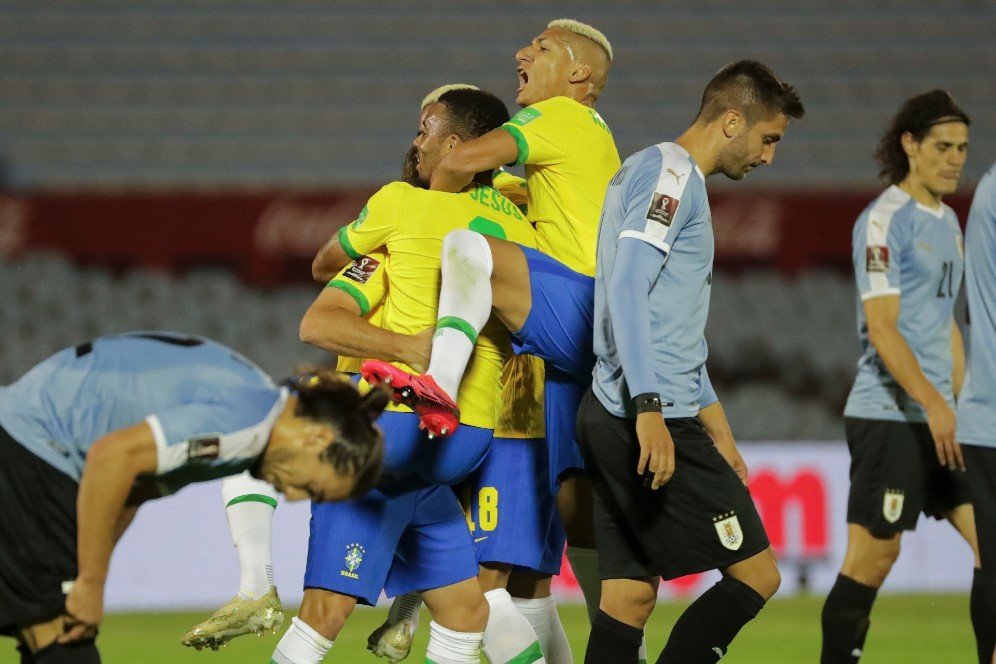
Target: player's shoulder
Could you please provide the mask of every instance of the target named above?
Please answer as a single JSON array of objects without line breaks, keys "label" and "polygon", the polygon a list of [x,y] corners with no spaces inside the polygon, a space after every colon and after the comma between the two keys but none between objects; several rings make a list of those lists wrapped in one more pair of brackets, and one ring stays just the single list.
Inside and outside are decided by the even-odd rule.
[{"label": "player's shoulder", "polygon": [[385,200],[401,198],[408,195],[412,192],[421,190],[403,181],[394,181],[382,186],[374,195],[370,200]]},{"label": "player's shoulder", "polygon": [[870,234],[873,230],[877,233],[886,234],[890,228],[896,229],[906,223],[911,217],[916,209],[915,201],[905,192],[893,184],[869,203],[859,215],[855,226],[867,229]]}]

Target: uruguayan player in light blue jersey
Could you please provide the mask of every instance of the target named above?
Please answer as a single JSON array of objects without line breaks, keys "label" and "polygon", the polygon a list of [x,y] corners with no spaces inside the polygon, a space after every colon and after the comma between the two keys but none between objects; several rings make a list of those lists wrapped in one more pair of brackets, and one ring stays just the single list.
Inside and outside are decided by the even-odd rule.
[{"label": "uruguayan player in light blue jersey", "polygon": [[721,407],[705,373],[705,330],[712,280],[714,241],[705,177],[719,173],[738,181],[755,167],[770,163],[791,119],[805,114],[797,93],[759,62],[739,61],[722,68],[707,85],[696,122],[674,141],[651,146],[627,159],[608,186],[599,229],[594,301],[594,350],[597,357],[593,385],[584,396],[578,416],[579,442],[594,486],[596,535],[602,590],[600,610],[593,621],[585,662],[637,662],[642,629],[655,605],[659,581],[718,568],[723,578],[689,606],[674,626],[658,662],[713,662],[722,657],[738,632],[753,619],[778,588],[780,577],[770,544],[741,472],[743,465]]},{"label": "uruguayan player in light blue jersey", "polygon": [[979,182],[970,211],[966,231],[966,263],[965,282],[969,311],[969,326],[966,378],[958,401],[957,418],[957,439],[962,446],[970,492],[975,511],[981,566],[976,572],[982,590],[973,593],[971,610],[976,628],[979,661],[989,661],[996,647],[996,162]]},{"label": "uruguayan player in light blue jersey", "polygon": [[973,548],[977,550],[974,519],[965,481],[961,451],[955,441],[955,405],[964,373],[963,340],[954,319],[954,304],[962,280],[964,243],[957,217],[941,198],[955,191],[967,154],[969,118],[944,90],[934,90],[908,99],[893,119],[875,155],[890,186],[861,213],[853,229],[853,260],[857,286],[858,333],[864,350],[844,412],[847,441],[852,460],[848,504],[848,545],[841,571],[823,609],[823,662],[854,662],[860,657],[869,625],[868,619],[874,599],[899,553],[902,531],[915,529],[920,514],[948,519]]},{"label": "uruguayan player in light blue jersey", "polygon": [[341,500],[370,488],[378,478],[383,447],[382,434],[373,424],[388,400],[382,392],[361,397],[354,387],[336,378],[315,376],[282,387],[240,354],[210,340],[161,332],[142,332],[103,337],[60,352],[41,363],[12,385],[0,388],[0,572],[0,633],[14,633],[31,662],[44,650],[46,661],[99,662],[94,640],[103,612],[103,591],[112,549],[144,501],[172,493],[193,482],[205,481],[250,470],[292,499]]}]

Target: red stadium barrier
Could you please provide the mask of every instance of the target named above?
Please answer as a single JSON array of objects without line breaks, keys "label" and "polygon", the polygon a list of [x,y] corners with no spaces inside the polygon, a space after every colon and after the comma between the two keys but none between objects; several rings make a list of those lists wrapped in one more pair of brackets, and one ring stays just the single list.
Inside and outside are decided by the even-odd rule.
[{"label": "red stadium barrier", "polygon": [[[308,194],[245,193],[43,193],[0,196],[0,255],[14,255],[30,249],[60,250],[82,262],[125,267],[140,265],[177,270],[204,264],[228,266],[253,283],[264,285],[310,278],[309,263],[315,252],[336,229],[353,219],[372,191],[360,189]],[[863,193],[815,192],[721,192],[711,195],[718,264],[723,267],[772,267],[788,273],[819,265],[847,268],[850,263],[850,234],[855,217],[877,193],[873,190]],[[959,194],[948,201],[963,220],[971,197]]]}]

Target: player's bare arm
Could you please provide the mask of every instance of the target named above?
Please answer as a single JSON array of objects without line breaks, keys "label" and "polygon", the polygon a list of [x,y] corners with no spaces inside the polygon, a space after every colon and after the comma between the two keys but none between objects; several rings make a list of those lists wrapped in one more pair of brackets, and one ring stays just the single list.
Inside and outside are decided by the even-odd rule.
[{"label": "player's bare arm", "polygon": [[927,415],[930,430],[935,443],[939,462],[950,468],[964,468],[960,448],[955,440],[956,419],[953,411],[940,393],[924,374],[917,359],[899,330],[900,298],[897,294],[866,299],[863,304],[868,324],[869,339],[878,352],[890,373],[904,390],[923,407]]},{"label": "player's bare arm", "polygon": [[324,284],[333,278],[351,259],[341,246],[337,232],[326,243],[318,252],[313,260],[312,267],[312,276],[315,281]]},{"label": "player's bare arm", "polygon": [[452,149],[440,162],[432,174],[430,188],[434,190],[449,192],[459,192],[473,180],[475,174],[516,162],[518,155],[518,147],[511,134],[500,128],[491,131],[478,138],[463,143]]},{"label": "player's bare arm", "polygon": [[963,336],[956,322],[952,321],[952,357],[953,361],[952,380],[953,392],[956,400],[959,398],[964,380],[965,376],[965,353]]},{"label": "player's bare arm", "polygon": [[126,502],[139,476],[154,473],[157,465],[157,453],[155,439],[149,425],[145,422],[108,434],[94,444],[87,453],[87,462],[82,475],[77,503],[78,515],[78,577],[66,600],[65,633],[58,639],[61,644],[94,637],[103,614],[103,592],[111,555],[115,542],[126,526]]},{"label": "player's bare arm", "polygon": [[424,371],[428,364],[433,328],[428,328],[416,335],[405,335],[389,331],[371,324],[363,318],[360,307],[352,297],[337,288],[325,288],[306,313],[300,324],[300,337],[301,341],[340,355],[382,360],[389,362],[401,362],[420,372]]},{"label": "player's bare arm", "polygon": [[717,401],[700,410],[698,414],[699,419],[706,431],[713,440],[718,450],[731,466],[746,486],[748,478],[748,470],[745,462],[736,446],[734,438],[723,407],[720,402]]}]

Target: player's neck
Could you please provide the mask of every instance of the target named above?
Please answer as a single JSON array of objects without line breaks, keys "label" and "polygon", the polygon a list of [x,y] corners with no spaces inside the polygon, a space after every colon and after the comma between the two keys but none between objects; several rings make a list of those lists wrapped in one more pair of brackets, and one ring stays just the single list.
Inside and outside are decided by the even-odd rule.
[{"label": "player's neck", "polygon": [[710,138],[710,134],[697,126],[693,125],[673,142],[686,150],[699,168],[706,177],[714,174],[717,160],[718,148]]},{"label": "player's neck", "polygon": [[918,203],[936,211],[941,207],[942,196],[931,191],[917,178],[910,174],[901,182],[897,186],[906,193]]}]

